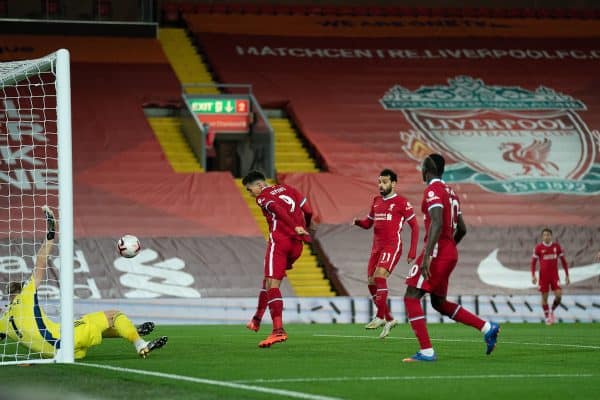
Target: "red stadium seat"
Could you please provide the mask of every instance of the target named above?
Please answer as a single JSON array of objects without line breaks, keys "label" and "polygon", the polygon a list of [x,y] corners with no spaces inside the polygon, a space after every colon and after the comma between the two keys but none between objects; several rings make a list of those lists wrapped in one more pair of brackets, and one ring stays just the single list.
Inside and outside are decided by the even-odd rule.
[{"label": "red stadium seat", "polygon": [[194,3],[190,3],[185,2],[181,3],[178,3],[178,7],[180,12],[185,13],[192,13],[196,12],[196,6]]},{"label": "red stadium seat", "polygon": [[194,7],[186,7],[186,11],[184,12],[191,12],[201,14],[207,14],[211,13],[211,6],[208,4],[204,4],[198,3],[200,4],[191,5]]},{"label": "red stadium seat", "polygon": [[521,10],[522,15],[521,16],[525,18],[535,18],[536,16],[536,10],[532,8],[525,8]]},{"label": "red stadium seat", "polygon": [[163,5],[162,10],[162,18],[163,22],[172,23],[177,22],[179,19],[179,12],[177,4],[169,3]]},{"label": "red stadium seat", "polygon": [[221,14],[229,14],[230,12],[229,5],[227,4],[220,4],[216,3],[218,4],[213,4],[211,10],[212,13]]},{"label": "red stadium seat", "polygon": [[305,14],[308,15],[323,15],[323,8],[322,8],[318,6],[307,6],[306,9]]},{"label": "red stadium seat", "polygon": [[339,15],[346,16],[355,15],[355,8],[353,7],[341,6],[343,7],[339,7],[338,12]]},{"label": "red stadium seat", "polygon": [[243,4],[231,3],[228,8],[228,12],[232,14],[245,14],[245,9],[246,5]]},{"label": "red stadium seat", "polygon": [[358,6],[356,7],[354,7],[354,15],[359,16],[366,16],[370,15],[368,7]]},{"label": "red stadium seat", "polygon": [[277,6],[268,4],[262,4],[260,8],[260,13],[266,15],[276,15],[277,13]]},{"label": "red stadium seat", "polygon": [[391,14],[386,7],[373,7],[369,8],[369,14],[373,16],[387,16],[391,15]]},{"label": "red stadium seat", "polygon": [[340,15],[340,12],[338,7],[332,6],[323,6],[322,8],[321,6],[322,12],[322,14],[328,16],[335,16]]},{"label": "red stadium seat", "polygon": [[101,19],[110,18],[112,14],[112,1],[110,0],[95,0],[94,5],[94,14],[97,18]]},{"label": "red stadium seat", "polygon": [[41,5],[42,3],[42,12],[45,17],[54,17],[59,15],[60,11],[60,4],[59,0],[42,0]]},{"label": "red stadium seat", "polygon": [[551,12],[549,9],[545,8],[539,8],[541,9],[537,9],[536,12],[538,18],[550,18],[551,14]]},{"label": "red stadium seat", "polygon": [[293,7],[284,5],[279,6],[275,7],[275,13],[278,15],[292,15],[295,13],[295,9]]}]

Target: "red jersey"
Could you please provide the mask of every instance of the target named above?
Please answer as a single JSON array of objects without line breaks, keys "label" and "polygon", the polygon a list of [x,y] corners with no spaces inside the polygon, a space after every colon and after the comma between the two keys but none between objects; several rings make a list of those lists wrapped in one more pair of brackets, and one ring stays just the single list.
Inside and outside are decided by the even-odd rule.
[{"label": "red jersey", "polygon": [[416,244],[418,240],[418,226],[413,220],[415,217],[413,206],[403,197],[395,193],[386,199],[381,196],[376,196],[373,201],[370,212],[366,219],[356,221],[356,224],[366,229],[374,225],[374,231],[373,248],[376,249],[386,246],[395,246],[401,243],[401,231],[405,222],[411,221],[411,249],[408,254],[414,259],[416,251]]},{"label": "red jersey", "polygon": [[454,235],[458,222],[458,217],[461,213],[460,208],[460,203],[458,197],[452,188],[439,179],[432,179],[424,192],[421,209],[424,215],[425,235],[424,243],[427,243],[429,229],[431,222],[429,215],[430,210],[436,207],[442,207],[442,227],[438,242],[431,256],[438,257],[442,254],[442,258],[452,258],[457,256],[456,244],[454,240]]},{"label": "red jersey", "polygon": [[539,260],[540,264],[540,275],[545,274],[558,274],[558,259],[560,258],[564,270],[568,277],[568,269],[566,260],[564,256],[564,252],[559,244],[555,242],[548,244],[541,242],[535,246],[532,257],[531,268],[532,275],[535,273],[536,262]]},{"label": "red jersey", "polygon": [[295,227],[300,226],[306,228],[307,224],[307,220],[304,214],[313,215],[308,207],[306,198],[291,186],[283,184],[270,186],[265,188],[256,199],[257,204],[261,207],[262,211],[268,222],[271,240],[284,237],[289,238],[302,239],[294,230]]}]

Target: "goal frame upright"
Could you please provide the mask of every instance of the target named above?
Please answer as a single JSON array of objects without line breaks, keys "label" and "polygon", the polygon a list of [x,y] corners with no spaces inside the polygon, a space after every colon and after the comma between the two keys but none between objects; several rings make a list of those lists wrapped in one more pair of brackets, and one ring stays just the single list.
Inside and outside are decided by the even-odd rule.
[{"label": "goal frame upright", "polygon": [[61,321],[61,345],[55,356],[57,362],[66,363],[74,363],[74,357],[73,301],[74,293],[73,259],[74,249],[73,188],[71,109],[70,64],[70,55],[67,49],[61,49],[56,52],[56,84],[58,159],[58,170],[60,233],[59,247],[60,259]]},{"label": "goal frame upright", "polygon": [[70,61],[69,50],[61,49],[38,59],[25,60],[5,63],[9,66],[0,72],[0,89],[6,86],[17,85],[21,82],[41,72],[51,71],[55,77],[56,117],[58,180],[58,195],[59,249],[60,327],[60,344],[55,350],[54,358],[46,358],[26,359],[10,361],[1,361],[0,365],[31,363],[74,363],[74,330],[73,326],[74,318],[74,231],[73,208],[73,178],[72,153]]}]

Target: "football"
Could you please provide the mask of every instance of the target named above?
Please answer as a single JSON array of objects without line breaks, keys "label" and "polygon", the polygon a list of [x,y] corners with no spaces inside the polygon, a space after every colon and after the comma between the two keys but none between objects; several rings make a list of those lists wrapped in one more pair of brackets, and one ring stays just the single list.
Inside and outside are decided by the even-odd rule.
[{"label": "football", "polygon": [[141,245],[137,237],[132,235],[123,235],[118,241],[117,246],[119,253],[122,257],[129,258],[135,257],[139,252],[141,248]]}]

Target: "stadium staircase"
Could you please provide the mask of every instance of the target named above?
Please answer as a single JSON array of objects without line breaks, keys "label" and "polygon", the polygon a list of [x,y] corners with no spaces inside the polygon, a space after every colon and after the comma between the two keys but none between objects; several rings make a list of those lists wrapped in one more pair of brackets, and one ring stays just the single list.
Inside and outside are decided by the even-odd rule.
[{"label": "stadium staircase", "polygon": [[[219,94],[218,90],[210,85],[214,83],[209,70],[183,29],[164,28],[159,31],[159,41],[178,78],[182,84],[205,83],[210,86],[194,88],[187,88],[186,92],[192,94]],[[278,173],[307,172],[320,172],[299,138],[289,119],[278,117],[270,117],[269,121],[275,132],[275,168]],[[302,256],[296,261],[294,268],[287,276],[296,295],[308,297],[330,297],[335,296],[310,246],[305,244]],[[151,118],[150,123],[167,157],[177,172],[196,172],[187,161],[191,157],[196,164],[196,168],[200,168],[195,160],[180,131],[180,123],[174,118]],[[268,227],[260,209],[256,205],[243,186],[240,179],[236,179],[236,184],[249,207],[263,235],[268,239]],[[183,156],[185,146],[190,155]],[[186,162],[176,162],[180,156]]]},{"label": "stadium staircase", "polygon": [[303,145],[298,134],[293,127],[291,121],[287,118],[273,117],[269,117],[269,121],[275,133],[275,168],[278,173],[301,173],[320,172],[307,150]]},{"label": "stadium staircase", "polygon": [[185,139],[181,130],[181,122],[179,118],[173,117],[149,117],[148,121],[155,135],[161,146],[166,158],[176,173],[190,173],[203,172],[203,170],[193,153],[191,148]]},{"label": "stadium staircase", "polygon": [[[288,279],[296,295],[303,297],[332,297],[336,295],[331,289],[329,281],[324,276],[322,268],[319,267],[317,259],[309,245],[305,244],[301,257],[296,261],[292,270],[288,272]],[[268,226],[260,208],[256,206],[255,201],[245,189],[240,179],[236,179],[236,184],[239,188],[258,225],[266,240],[268,240],[269,231]],[[269,181],[270,185],[275,182]]]},{"label": "stadium staircase", "polygon": [[208,84],[204,87],[188,88],[185,91],[190,94],[220,94],[219,90],[215,86],[211,74],[207,66],[200,57],[184,29],[168,28],[163,28],[159,30],[159,40],[166,56],[173,68],[178,78],[182,85],[191,84]]}]

